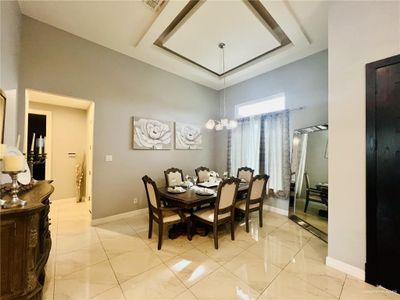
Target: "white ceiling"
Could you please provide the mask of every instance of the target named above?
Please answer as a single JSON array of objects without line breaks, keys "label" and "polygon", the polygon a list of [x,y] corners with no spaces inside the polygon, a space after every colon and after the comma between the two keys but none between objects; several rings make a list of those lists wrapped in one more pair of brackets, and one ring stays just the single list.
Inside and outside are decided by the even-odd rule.
[{"label": "white ceiling", "polygon": [[[158,14],[146,6],[143,1],[113,1],[62,1],[58,0],[42,1],[25,0],[19,2],[22,13],[33,18],[81,37],[201,84],[216,89],[222,89],[223,79],[155,45],[155,42],[189,1],[187,0],[169,0]],[[226,69],[249,59],[276,47],[277,41],[258,19],[256,15],[240,0],[228,0],[222,1],[208,0],[185,21],[166,42],[166,46],[196,62],[221,73],[221,54],[217,43],[226,42]],[[259,0],[290,39],[292,44],[262,57],[226,75],[226,85],[232,85],[320,51],[327,48],[327,1],[277,1]]]},{"label": "white ceiling", "polygon": [[[222,66],[222,54],[218,44],[222,42],[226,44],[225,51],[225,70],[229,70],[279,46],[279,42],[266,27],[263,23],[261,23],[247,5],[242,1],[207,1],[196,10],[196,11],[184,24],[178,28],[165,44],[165,46],[189,59],[196,62],[217,73],[223,73]],[[225,14],[221,17],[221,12],[230,12]],[[204,21],[207,20],[206,27]],[[236,25],[240,22],[240,26]]]}]

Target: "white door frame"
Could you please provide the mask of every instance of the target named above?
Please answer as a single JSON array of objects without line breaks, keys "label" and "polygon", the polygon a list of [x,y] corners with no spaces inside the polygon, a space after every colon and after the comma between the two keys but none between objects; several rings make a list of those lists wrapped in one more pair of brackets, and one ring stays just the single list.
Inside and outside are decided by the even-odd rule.
[{"label": "white door frame", "polygon": [[[28,115],[29,112],[34,111],[37,113],[41,110],[30,109],[30,105],[32,102],[39,103],[82,109],[87,112],[87,147],[86,186],[85,200],[87,203],[89,211],[92,212],[92,203],[93,199],[92,195],[93,177],[93,153],[94,133],[95,103],[93,100],[89,100],[59,95],[31,89],[25,89],[25,109],[24,144],[25,154],[27,149]],[[46,96],[46,101],[33,101],[29,98],[31,92],[41,93]],[[83,102],[87,104],[87,108],[77,107],[77,103],[82,104]],[[47,112],[42,110],[41,112],[50,118],[46,125],[51,122],[51,113],[49,110],[50,115],[42,112]],[[50,148],[50,154],[48,151],[48,161],[50,162],[49,166],[51,166],[51,146]],[[51,176],[51,167],[49,173],[46,171],[46,180],[48,175]],[[52,97],[57,98],[57,101],[49,101]],[[51,128],[46,128],[47,133],[51,133]],[[49,144],[52,145],[51,138]]]},{"label": "white door frame", "polygon": [[[45,177],[46,181],[51,179],[52,161],[52,112],[50,111],[35,109],[29,108],[28,113],[29,116],[29,113],[46,116],[46,130],[45,151],[47,154],[46,158],[45,171]],[[27,130],[25,136],[27,140]],[[33,174],[30,175],[33,176]],[[27,146],[27,141],[26,144]]]},{"label": "white door frame", "polygon": [[86,180],[85,201],[88,206],[89,211],[92,212],[92,196],[93,174],[93,153],[94,131],[95,104],[92,100],[87,111],[86,109],[87,114],[86,119],[87,117],[87,146],[86,153],[87,151],[86,158]]}]

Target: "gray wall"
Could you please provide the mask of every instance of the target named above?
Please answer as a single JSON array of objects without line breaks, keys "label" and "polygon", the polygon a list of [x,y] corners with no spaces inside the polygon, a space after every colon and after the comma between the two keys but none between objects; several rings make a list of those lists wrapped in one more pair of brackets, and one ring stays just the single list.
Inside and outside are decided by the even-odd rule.
[{"label": "gray wall", "polygon": [[[22,24],[22,45],[20,87],[24,89],[28,88],[95,101],[94,150],[93,185],[93,215],[94,219],[143,208],[147,205],[141,177],[146,174],[163,183],[163,170],[171,166],[180,167],[187,173],[194,173],[194,168],[203,165],[214,167],[214,136],[212,132],[204,131],[203,150],[163,150],[159,151],[143,150],[132,150],[131,117],[135,115],[198,124],[203,124],[211,117],[215,117],[215,107],[217,99],[217,92],[182,78],[52,27],[24,16]],[[20,95],[19,129],[23,128],[24,95]],[[113,154],[113,162],[105,162],[105,154]],[[137,196],[139,203],[134,206],[133,201]]]},{"label": "gray wall", "polygon": [[[55,190],[51,200],[56,200],[76,197],[76,166],[82,163],[85,155],[87,134],[87,115],[86,110],[71,108],[67,107],[30,102],[29,108],[51,112],[52,127],[51,134],[51,145],[46,144],[46,149],[51,148],[51,177],[54,181]],[[71,152],[76,152],[76,157],[72,158],[67,155]]]},{"label": "gray wall", "polygon": [[0,88],[4,90],[7,96],[6,113],[5,144],[14,145],[16,140],[17,130],[15,119],[17,118],[17,109],[18,77],[20,38],[21,15],[17,1],[0,1]]},{"label": "gray wall", "polygon": [[337,1],[330,3],[328,31],[329,39],[329,183],[329,230],[328,257],[351,265],[363,271],[366,257],[366,175],[365,166],[366,160],[365,143],[365,64],[399,54],[400,50],[400,1]]},{"label": "gray wall", "polygon": [[[293,129],[302,128],[318,124],[327,123],[328,119],[328,51],[323,51],[316,54],[274,70],[227,88],[226,93],[226,98],[227,116],[234,117],[235,111],[235,105],[245,102],[271,96],[280,93],[285,93],[286,99],[286,105],[288,109],[294,109],[306,105],[306,109],[298,111],[294,111],[290,113],[290,136],[292,137]],[[226,169],[227,153],[227,139],[226,132],[217,133],[217,169],[221,172]],[[269,204],[282,209],[288,209],[288,201],[280,200],[275,200]]]}]

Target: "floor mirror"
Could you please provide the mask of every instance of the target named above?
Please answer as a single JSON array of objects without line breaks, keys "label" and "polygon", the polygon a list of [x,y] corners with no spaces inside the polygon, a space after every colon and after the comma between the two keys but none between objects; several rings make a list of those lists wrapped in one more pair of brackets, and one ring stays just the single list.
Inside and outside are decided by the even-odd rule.
[{"label": "floor mirror", "polygon": [[291,168],[291,188],[289,206],[289,218],[318,237],[327,242],[328,226],[328,124],[323,124],[294,130],[292,145]]}]

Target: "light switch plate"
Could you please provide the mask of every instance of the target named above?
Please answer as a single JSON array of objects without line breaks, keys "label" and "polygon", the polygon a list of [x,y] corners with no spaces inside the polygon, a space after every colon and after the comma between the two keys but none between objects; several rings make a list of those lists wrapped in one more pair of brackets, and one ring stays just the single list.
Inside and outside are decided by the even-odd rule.
[{"label": "light switch plate", "polygon": [[113,159],[112,155],[106,155],[105,158],[106,163],[107,162],[111,162]]}]

